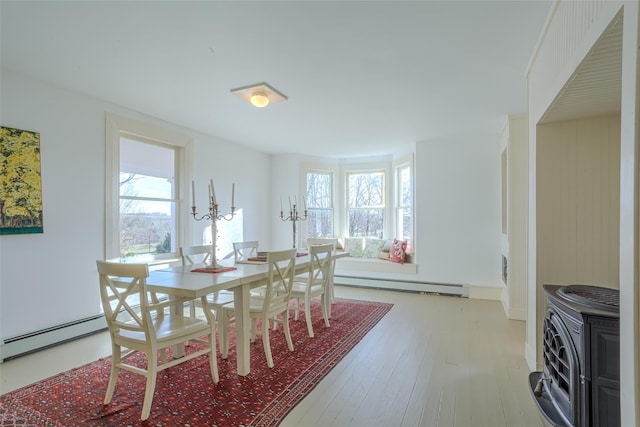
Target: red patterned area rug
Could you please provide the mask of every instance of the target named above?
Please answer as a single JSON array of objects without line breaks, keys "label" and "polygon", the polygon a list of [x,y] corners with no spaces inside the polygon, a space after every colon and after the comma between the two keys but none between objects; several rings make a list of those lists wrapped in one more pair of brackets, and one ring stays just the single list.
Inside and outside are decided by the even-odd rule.
[{"label": "red patterned area rug", "polygon": [[[251,346],[251,374],[245,377],[237,376],[235,347],[230,348],[228,360],[218,358],[220,383],[212,384],[207,356],[203,356],[162,371],[158,375],[150,418],[142,423],[140,418],[145,382],[142,376],[121,370],[112,402],[106,406],[102,404],[109,377],[111,356],[0,396],[0,426],[62,426],[66,427],[87,426],[276,426],[367,333],[391,309],[392,304],[342,299],[338,299],[332,307],[331,327],[326,329],[318,303],[311,306],[315,338],[308,337],[304,314],[295,322],[292,313],[290,322],[295,351],[289,352],[281,328],[275,332],[271,331],[271,344],[275,366],[271,369],[267,367],[260,337]],[[198,346],[191,344],[186,351],[191,351]],[[140,363],[144,365],[145,359],[141,355]]]}]

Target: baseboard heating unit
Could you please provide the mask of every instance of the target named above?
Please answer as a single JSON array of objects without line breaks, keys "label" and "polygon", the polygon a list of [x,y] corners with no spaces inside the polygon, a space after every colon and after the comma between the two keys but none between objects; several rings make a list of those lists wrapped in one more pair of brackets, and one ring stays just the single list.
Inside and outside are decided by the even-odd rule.
[{"label": "baseboard heating unit", "polygon": [[373,288],[378,288],[388,290],[415,292],[433,293],[462,296],[463,297],[469,297],[469,287],[458,284],[434,283],[406,280],[398,280],[375,278],[367,278],[354,276],[334,275],[334,285],[340,285]]},{"label": "baseboard heating unit", "polygon": [[87,318],[55,326],[10,338],[3,339],[0,349],[0,363],[21,356],[99,332],[108,329],[103,315],[101,314]]}]

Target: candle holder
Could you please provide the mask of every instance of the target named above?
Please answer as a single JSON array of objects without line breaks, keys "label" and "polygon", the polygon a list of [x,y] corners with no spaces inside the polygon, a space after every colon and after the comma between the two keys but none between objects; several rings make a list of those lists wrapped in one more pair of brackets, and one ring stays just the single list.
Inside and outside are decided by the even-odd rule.
[{"label": "candle holder", "polygon": [[196,221],[211,220],[212,248],[211,264],[207,265],[206,269],[215,271],[216,270],[227,270],[230,269],[217,263],[216,249],[217,231],[217,221],[222,220],[231,221],[235,213],[235,206],[232,204],[230,213],[224,214],[220,214],[218,205],[215,200],[215,196],[209,196],[209,211],[199,217],[196,211],[196,206],[193,204],[191,214]]},{"label": "candle holder", "polygon": [[293,235],[293,248],[296,249],[296,221],[305,221],[307,218],[307,211],[305,207],[303,216],[299,215],[296,204],[293,204],[290,208],[289,216],[285,217],[282,210],[280,212],[280,219],[283,221],[291,221],[292,225]]}]

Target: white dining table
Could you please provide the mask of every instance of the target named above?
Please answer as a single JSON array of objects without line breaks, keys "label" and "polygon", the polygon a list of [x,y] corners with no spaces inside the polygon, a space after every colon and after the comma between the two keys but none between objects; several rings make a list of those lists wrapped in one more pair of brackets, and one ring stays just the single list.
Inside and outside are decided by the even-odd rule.
[{"label": "white dining table", "polygon": [[[205,267],[204,264],[172,267],[150,271],[147,283],[149,289],[158,293],[166,294],[172,299],[176,299],[176,310],[183,312],[183,302],[203,297],[211,293],[226,290],[234,291],[234,303],[236,311],[236,341],[237,371],[238,375],[245,376],[250,373],[250,332],[249,301],[251,288],[263,285],[267,279],[268,268],[266,263],[238,263],[234,264],[233,260],[221,260],[220,264],[235,268],[234,270],[217,273],[192,272],[192,270]],[[297,257],[295,265],[296,274],[301,274],[309,267],[310,257],[306,255]],[[183,350],[183,346],[177,350],[179,358]],[[337,253],[336,257],[348,256],[348,254]]]}]

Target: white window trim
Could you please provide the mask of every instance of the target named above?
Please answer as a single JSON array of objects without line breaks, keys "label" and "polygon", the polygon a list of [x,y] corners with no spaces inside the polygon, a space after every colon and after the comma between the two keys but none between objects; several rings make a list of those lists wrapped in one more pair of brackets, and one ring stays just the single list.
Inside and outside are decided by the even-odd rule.
[{"label": "white window trim", "polygon": [[[336,166],[330,165],[311,163],[302,164],[300,170],[300,182],[304,183],[304,190],[306,193],[306,172],[311,171],[331,171],[334,175],[334,207],[333,224],[335,237],[345,237],[348,231],[347,222],[348,210],[346,185],[347,187],[347,173],[385,170],[385,180],[386,192],[384,238],[396,238],[398,218],[397,208],[399,195],[397,177],[397,168],[408,163],[411,169],[412,197],[411,213],[412,217],[412,231],[413,251],[415,255],[419,243],[417,239],[416,202],[416,173],[415,169],[414,152],[409,154],[398,158],[396,160],[388,159],[369,161],[343,163]],[[302,221],[301,234],[305,240],[307,233],[306,224]],[[388,190],[392,188],[392,195]]]},{"label": "white window trim", "polygon": [[408,164],[410,168],[411,184],[412,201],[411,208],[412,230],[411,237],[414,254],[416,250],[416,228],[415,205],[415,187],[416,185],[415,176],[414,157],[412,153],[411,155],[401,158],[392,162],[393,177],[394,183],[393,223],[393,235],[397,234],[401,230],[397,230],[398,218],[397,219],[399,205],[400,205],[399,201],[401,196],[400,193],[399,182],[397,174],[399,168]]},{"label": "white window trim", "polygon": [[119,178],[120,164],[119,143],[121,134],[127,134],[147,140],[153,140],[182,148],[179,157],[179,184],[176,189],[176,197],[178,201],[177,214],[177,226],[179,230],[179,235],[176,243],[178,248],[183,245],[184,236],[190,235],[191,222],[183,219],[188,218],[187,203],[188,188],[187,184],[191,179],[186,172],[192,170],[193,148],[193,137],[153,125],[107,112],[105,116],[106,149],[105,186],[105,259],[119,258]]},{"label": "white window trim", "polygon": [[[302,195],[303,201],[306,196],[306,190],[308,187],[307,177],[308,173],[326,174],[330,175],[331,181],[331,204],[330,208],[319,208],[322,209],[330,209],[332,214],[331,223],[331,227],[334,235],[335,233],[335,202],[334,204],[335,196],[335,183],[336,179],[335,172],[330,169],[312,168],[308,168],[305,172],[304,186],[305,194]],[[304,236],[308,235],[307,234],[307,230],[305,230]],[[312,207],[307,206],[307,210]]]},{"label": "white window trim", "polygon": [[[332,173],[332,181],[333,205],[332,226],[334,235],[339,234],[339,230],[338,209],[337,202],[339,199],[337,182],[339,178],[339,170],[335,165],[318,163],[304,163],[299,170],[302,194],[300,196],[302,201],[306,197],[307,181],[307,172]],[[308,233],[308,226],[306,221],[301,221],[299,224],[300,245],[306,245],[306,241]]]}]

